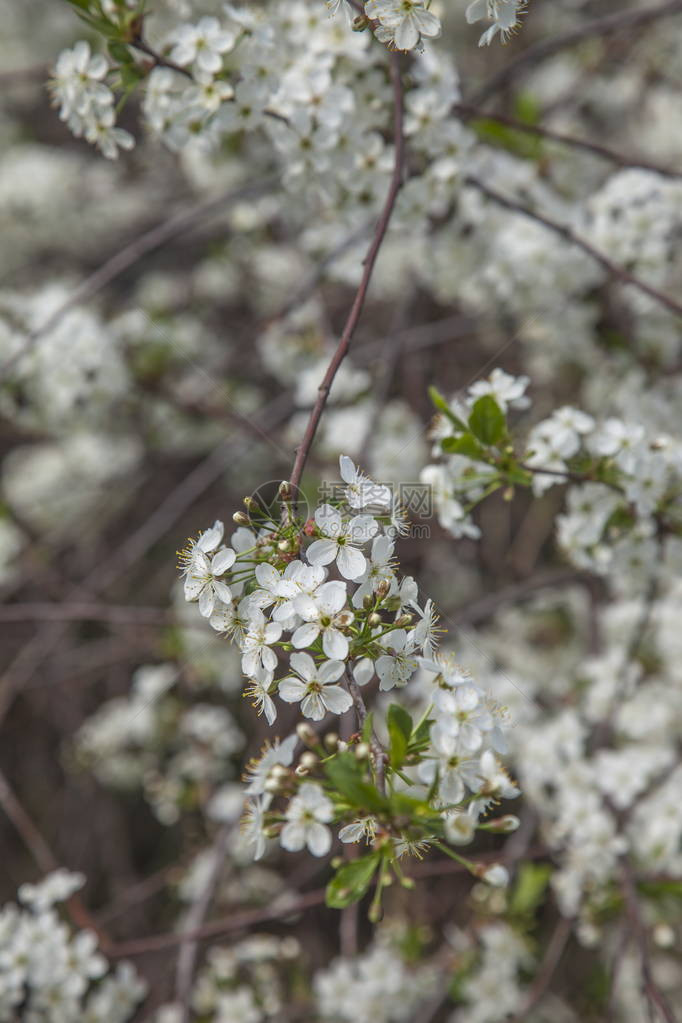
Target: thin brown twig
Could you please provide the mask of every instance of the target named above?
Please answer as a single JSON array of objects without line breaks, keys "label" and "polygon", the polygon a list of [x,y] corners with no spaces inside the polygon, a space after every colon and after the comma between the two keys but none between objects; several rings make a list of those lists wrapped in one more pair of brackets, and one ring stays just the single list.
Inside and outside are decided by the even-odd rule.
[{"label": "thin brown twig", "polygon": [[[185,623],[179,620],[178,615],[171,610],[144,606],[118,606],[94,603],[56,603],[39,602],[35,603],[19,603],[0,607],[0,623],[13,622],[56,621],[99,621],[119,625],[181,625],[184,629]],[[193,627],[193,622],[187,622],[188,627]],[[203,626],[204,622],[197,625]]]},{"label": "thin brown twig", "polygon": [[510,211],[526,217],[542,225],[565,240],[583,251],[606,270],[609,275],[618,280],[634,287],[677,315],[682,317],[682,304],[630,272],[626,268],[615,263],[585,239],[575,233],[568,225],[562,224],[496,191],[476,178],[469,175],[464,178],[466,184],[474,188],[487,198]]},{"label": "thin brown twig", "polygon": [[499,608],[507,604],[529,599],[536,593],[545,589],[568,586],[572,584],[587,585],[591,578],[587,573],[574,569],[563,568],[533,576],[486,595],[478,600],[453,610],[449,615],[449,620],[454,626],[478,624],[491,618]]},{"label": "thin brown twig", "polygon": [[233,913],[226,917],[215,920],[203,925],[192,932],[165,933],[125,942],[115,946],[109,953],[112,958],[129,957],[168,949],[186,941],[198,941],[232,933],[265,923],[271,922],[296,915],[308,909],[324,904],[326,889],[317,889],[298,896],[295,900],[279,905]]},{"label": "thin brown twig", "polygon": [[[168,494],[151,516],[116,549],[109,557],[90,572],[84,581],[65,597],[78,600],[84,589],[99,593],[104,592],[149,550],[205,491],[218,480],[229,464],[233,465],[250,450],[243,442],[228,441],[220,444]],[[64,635],[64,623],[50,623],[37,633],[29,645],[24,646],[12,663],[5,669],[0,679],[0,721],[5,716],[16,693],[26,684]],[[261,423],[266,430],[278,425],[288,415],[291,400],[285,395],[271,403],[261,414]]]},{"label": "thin brown twig", "polygon": [[[275,906],[233,912],[228,916],[211,921],[192,932],[170,932],[153,935],[113,945],[107,952],[112,959],[163,951],[189,940],[206,940],[290,917],[324,904],[327,890],[322,888],[298,895],[294,900]],[[470,868],[449,859],[414,864],[409,875],[417,880],[457,873],[468,873]],[[476,861],[483,863],[505,861],[498,851],[479,854]],[[533,859],[544,857],[548,851],[543,847],[529,849],[526,856]]]},{"label": "thin brown twig", "polygon": [[[213,858],[210,872],[202,891],[192,906],[186,918],[186,929],[190,934],[197,931],[203,923],[218,885],[224,865],[229,840],[233,827],[232,823],[226,823],[219,830],[211,851]],[[190,1023],[190,1000],[198,947],[198,941],[189,936],[181,943],[178,955],[176,971],[176,1000],[180,1007],[180,1023]]]},{"label": "thin brown twig", "polygon": [[348,352],[354,332],[361,315],[375,264],[389,225],[403,180],[404,143],[403,128],[403,92],[398,54],[393,53],[390,64],[394,98],[394,164],[389,190],[370,245],[364,260],[364,268],[354,300],[339,341],[318,391],[316,400],[311,412],[302,441],[297,450],[290,481],[293,491],[300,485],[303,470],[309,453],[336,374]]},{"label": "thin brown twig", "polygon": [[155,51],[140,35],[128,43],[131,47],[148,56],[152,59],[154,67],[163,67],[174,71],[194,82],[194,77],[188,69],[179,65]]},{"label": "thin brown twig", "polygon": [[0,368],[1,381],[36,341],[55,328],[69,311],[77,305],[90,299],[146,255],[177,236],[194,227],[199,220],[214,213],[220,212],[224,206],[258,194],[272,186],[278,180],[274,177],[227,191],[185,209],[135,238],[80,282],[66,300],[48,318],[43,324],[29,333],[20,347]]},{"label": "thin brown twig", "polygon": [[647,8],[621,11],[586,22],[562,34],[540,42],[528,48],[466,98],[475,106],[485,102],[494,95],[507,88],[510,82],[528,67],[536,69],[540,62],[586,39],[615,33],[625,28],[629,29],[641,27],[656,20],[682,12],[682,0],[668,0],[668,2]]},{"label": "thin brown twig", "polygon": [[571,934],[574,920],[567,917],[561,917],[558,922],[551,937],[541,964],[534,980],[530,987],[527,999],[521,1012],[513,1018],[512,1023],[525,1023],[533,1009],[539,1004],[547,991],[553,978]]},{"label": "thin brown twig", "polygon": [[[59,864],[53,852],[41,832],[12,789],[4,773],[0,770],[0,805],[8,818],[11,821],[37,866],[43,874],[48,874],[58,869]],[[100,945],[105,953],[111,946],[111,941],[91,915],[78,895],[74,894],[66,902],[66,907],[74,924],[78,927],[93,931],[98,937]]]},{"label": "thin brown twig", "polygon": [[621,167],[632,167],[651,171],[663,176],[674,178],[682,178],[682,173],[674,169],[656,164],[639,157],[620,153],[599,143],[558,132],[536,124],[530,124],[497,112],[488,112],[472,104],[466,103],[457,103],[453,109],[463,120],[479,119],[493,121],[518,131],[574,148],[582,149]]},{"label": "thin brown twig", "polygon": [[677,1023],[677,1016],[660,990],[653,977],[649,948],[644,923],[642,919],[632,869],[626,856],[622,859],[622,888],[625,899],[626,911],[635,940],[639,951],[642,986],[644,994],[648,1002],[659,1011],[666,1023]]}]

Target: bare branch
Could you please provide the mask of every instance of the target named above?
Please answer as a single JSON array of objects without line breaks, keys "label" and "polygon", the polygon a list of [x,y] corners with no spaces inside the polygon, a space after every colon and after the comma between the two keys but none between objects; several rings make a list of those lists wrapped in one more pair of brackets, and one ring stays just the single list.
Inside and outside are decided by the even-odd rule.
[{"label": "bare branch", "polygon": [[553,220],[503,195],[472,176],[465,176],[465,183],[479,191],[490,200],[512,212],[525,216],[544,226],[565,240],[583,251],[606,270],[609,275],[625,284],[631,285],[677,315],[682,317],[682,304],[630,272],[624,267],[612,262],[606,255],[580,236],[576,235],[570,227]]},{"label": "bare branch", "polygon": [[574,148],[582,149],[622,167],[630,167],[642,169],[657,173],[662,176],[677,178],[682,177],[682,172],[645,160],[637,156],[620,153],[596,142],[554,131],[540,125],[530,124],[496,112],[488,112],[479,107],[465,103],[457,103],[453,110],[464,120],[480,119],[493,121],[518,131]]},{"label": "bare branch", "polygon": [[682,13],[682,0],[668,0],[668,2],[652,7],[622,11],[586,22],[560,35],[540,42],[524,51],[516,58],[494,75],[469,97],[472,104],[479,105],[509,86],[512,81],[527,68],[536,68],[540,62],[563,50],[580,43],[585,39],[612,34],[625,29],[639,28],[663,18]]},{"label": "bare branch", "polygon": [[657,1009],[667,1023],[677,1023],[677,1017],[667,1000],[654,981],[648,944],[645,928],[641,915],[633,873],[628,858],[624,857],[622,863],[622,888],[625,899],[627,916],[639,951],[642,985],[645,996],[649,1003]]},{"label": "bare branch", "polygon": [[[211,851],[213,858],[210,872],[205,885],[199,896],[192,906],[186,918],[186,928],[189,933],[196,932],[203,923],[218,885],[223,868],[229,839],[232,829],[232,824],[224,824],[219,831]],[[197,940],[189,937],[182,942],[179,950],[176,971],[176,998],[181,1007],[180,1023],[190,1023],[190,999],[198,946]]]},{"label": "bare branch", "polygon": [[137,237],[85,278],[74,290],[67,300],[50,315],[44,324],[27,335],[22,346],[0,368],[0,380],[4,379],[7,374],[36,341],[56,327],[67,313],[77,305],[87,301],[145,256],[173,238],[193,228],[203,218],[222,211],[226,205],[257,195],[271,187],[278,178],[273,177],[236,189],[232,189],[181,211]]},{"label": "bare branch", "polygon": [[403,180],[404,140],[403,133],[403,93],[398,54],[391,54],[391,72],[394,95],[394,166],[388,193],[369,248],[364,260],[364,269],[355,297],[339,342],[318,390],[317,398],[310,415],[303,439],[298,448],[290,480],[293,489],[300,485],[303,470],[334,380],[337,372],[348,352],[353,335],[362,312],[374,267],[389,224]]}]

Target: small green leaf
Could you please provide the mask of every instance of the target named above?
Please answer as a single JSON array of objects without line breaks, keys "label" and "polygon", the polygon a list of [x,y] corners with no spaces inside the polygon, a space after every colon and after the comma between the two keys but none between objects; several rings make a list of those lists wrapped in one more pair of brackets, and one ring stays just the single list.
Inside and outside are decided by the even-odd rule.
[{"label": "small green leaf", "polygon": [[514,97],[514,116],[519,120],[530,125],[539,125],[542,114],[542,106],[535,95],[528,91],[521,91]]},{"label": "small green leaf", "polygon": [[469,419],[469,427],[476,438],[486,445],[497,445],[506,434],[506,419],[495,399],[490,395],[484,395],[474,403]]},{"label": "small green leaf", "polygon": [[447,417],[459,431],[466,431],[466,424],[458,417],[453,413],[449,405],[444,397],[434,386],[430,386],[428,389],[430,399],[435,408]]},{"label": "small green leaf", "polygon": [[413,723],[410,715],[400,704],[390,704],[387,715],[389,731],[393,728],[398,728],[408,741],[413,731]]},{"label": "small green leaf", "polygon": [[510,899],[510,909],[513,914],[524,915],[532,914],[541,903],[552,873],[552,867],[547,864],[524,863],[520,868],[517,881]]},{"label": "small green leaf", "polygon": [[450,454],[459,454],[476,461],[486,461],[486,456],[484,450],[471,433],[467,432],[457,437],[447,437],[441,441],[441,446],[443,451]]},{"label": "small green leaf", "polygon": [[366,810],[378,813],[387,810],[387,800],[377,790],[373,785],[365,781],[363,777],[363,768],[351,753],[341,753],[325,763],[325,770],[328,778],[332,785],[351,805],[359,810]]},{"label": "small green leaf", "polygon": [[107,45],[108,52],[112,58],[120,64],[128,64],[132,62],[132,57],[128,48],[125,44],[115,40],[110,40]]},{"label": "small green leaf", "polygon": [[434,720],[427,718],[420,722],[418,726],[411,735],[408,747],[408,753],[418,753],[430,743],[430,730]]},{"label": "small green leaf", "polygon": [[668,880],[647,880],[638,882],[637,887],[640,892],[645,895],[652,898],[662,898],[667,897],[682,898],[682,880],[670,879]]},{"label": "small green leaf", "polygon": [[390,765],[395,769],[399,769],[405,761],[409,741],[412,731],[413,724],[410,715],[404,708],[397,704],[391,704],[388,711],[387,720],[390,741],[389,758]]},{"label": "small green leaf", "polygon": [[364,722],[362,730],[362,738],[364,742],[371,743],[373,732],[373,711],[370,711],[367,715]]},{"label": "small green leaf", "polygon": [[360,900],[366,892],[379,865],[381,857],[380,852],[375,852],[345,864],[336,872],[326,889],[326,903],[327,907],[342,909]]}]

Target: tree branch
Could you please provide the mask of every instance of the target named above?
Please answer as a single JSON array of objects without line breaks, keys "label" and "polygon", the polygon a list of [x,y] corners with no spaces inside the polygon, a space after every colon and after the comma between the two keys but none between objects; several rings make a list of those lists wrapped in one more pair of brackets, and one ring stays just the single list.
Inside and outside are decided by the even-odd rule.
[{"label": "tree branch", "polygon": [[178,955],[176,971],[176,999],[181,1008],[180,1023],[190,1023],[190,999],[198,946],[197,939],[190,936],[197,931],[203,923],[218,885],[223,867],[230,835],[232,831],[232,823],[226,823],[220,829],[212,848],[213,862],[205,885],[199,896],[192,906],[186,918],[186,927],[189,934],[181,944]]},{"label": "tree branch", "polygon": [[496,112],[490,113],[474,105],[466,103],[458,103],[453,108],[456,114],[466,121],[477,119],[494,121],[515,130],[564,145],[590,152],[621,167],[630,167],[642,169],[657,173],[662,176],[677,178],[682,177],[679,171],[647,161],[639,157],[620,153],[599,143],[554,131],[543,126],[525,123],[514,118]]},{"label": "tree branch", "polygon": [[474,188],[493,202],[500,206],[537,222],[587,254],[614,278],[639,290],[678,316],[682,316],[682,304],[630,272],[624,267],[614,263],[602,252],[585,239],[575,234],[570,227],[553,220],[501,194],[474,177],[468,175],[464,178],[465,184]]},{"label": "tree branch", "polygon": [[350,311],[338,344],[318,391],[317,397],[309,418],[302,441],[298,448],[290,480],[293,490],[300,485],[303,470],[333,383],[337,372],[348,352],[353,335],[363,309],[372,273],[392,215],[403,178],[404,143],[403,128],[403,94],[398,54],[391,54],[391,73],[394,97],[394,166],[389,190],[370,245],[364,260],[364,270]]},{"label": "tree branch", "polygon": [[471,104],[479,105],[507,87],[514,78],[528,67],[536,68],[540,62],[563,50],[579,43],[588,38],[612,34],[624,29],[639,28],[649,23],[665,17],[682,13],[682,0],[670,0],[655,7],[622,11],[586,22],[563,34],[540,42],[524,51],[516,58],[494,75],[469,97]]},{"label": "tree branch", "polygon": [[644,993],[650,1004],[656,1007],[667,1023],[677,1023],[677,1017],[653,978],[649,949],[644,925],[641,915],[632,869],[627,858],[623,858],[622,865],[622,887],[625,898],[627,915],[639,950],[642,985]]}]

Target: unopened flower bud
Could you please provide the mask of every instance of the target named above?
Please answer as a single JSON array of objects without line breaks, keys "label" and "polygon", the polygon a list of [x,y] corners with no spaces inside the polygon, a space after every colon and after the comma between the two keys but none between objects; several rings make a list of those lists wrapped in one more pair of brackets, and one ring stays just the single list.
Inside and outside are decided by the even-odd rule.
[{"label": "unopened flower bud", "polygon": [[315,732],[311,726],[305,722],[300,722],[296,727],[296,732],[300,740],[308,746],[314,746],[318,744],[318,738]]},{"label": "unopened flower bud", "polygon": [[316,754],[311,751],[305,751],[300,758],[300,765],[304,767],[308,770],[314,770],[320,761]]},{"label": "unopened flower bud", "polygon": [[287,552],[291,549],[291,545],[289,539],[282,539],[277,545],[278,550],[281,552]]},{"label": "unopened flower bud", "polygon": [[510,833],[517,830],[520,824],[519,818],[514,815],[509,814],[489,821],[487,823],[487,830],[503,833]]},{"label": "unopened flower bud", "polygon": [[288,777],[290,772],[288,768],[281,764],[274,765],[269,773],[269,777],[276,778],[274,779],[282,780]]},{"label": "unopened flower bud", "polygon": [[281,780],[274,777],[270,777],[265,780],[264,786],[264,790],[269,793],[276,794],[280,792],[281,788]]},{"label": "unopened flower bud", "polygon": [[369,615],[368,620],[370,627],[376,627],[380,625],[382,621],[381,616],[377,612],[373,612],[373,613]]},{"label": "unopened flower bud", "polygon": [[368,758],[370,753],[370,749],[369,745],[365,742],[360,742],[355,748],[355,755],[358,760],[363,760]]},{"label": "unopened flower bud", "polygon": [[401,615],[397,618],[395,623],[398,627],[402,628],[406,627],[411,624],[413,620],[413,615],[406,613]]},{"label": "unopened flower bud", "polygon": [[366,594],[363,600],[363,607],[365,610],[369,610],[373,607],[374,601],[374,597],[370,594]]},{"label": "unopened flower bud", "polygon": [[334,752],[337,748],[339,744],[339,737],[337,733],[333,732],[328,732],[325,736],[323,741],[325,748],[331,752]]},{"label": "unopened flower bud", "polygon": [[485,867],[479,866],[475,874],[490,885],[497,887],[506,887],[509,882],[509,871],[501,864],[495,863]]},{"label": "unopened flower bud", "polygon": [[245,513],[241,511],[236,511],[232,517],[234,522],[239,526],[246,526],[250,523],[250,519],[248,517]]},{"label": "unopened flower bud", "polygon": [[280,498],[284,500],[289,500],[291,497],[291,489],[290,484],[286,481],[282,481],[279,486],[278,491]]},{"label": "unopened flower bud", "polygon": [[347,742],[343,740],[339,740],[337,748],[338,752],[343,752],[347,751],[348,747],[348,743]]},{"label": "unopened flower bud", "polygon": [[295,774],[300,777],[304,777],[308,775],[310,770],[301,764],[299,764],[295,770]]},{"label": "unopened flower bud", "polygon": [[367,16],[362,14],[355,17],[352,22],[352,31],[356,32],[360,32],[365,31],[369,24],[369,20]]},{"label": "unopened flower bud", "polygon": [[384,579],[378,585],[376,589],[377,596],[382,599],[387,595],[390,589],[390,583]]},{"label": "unopened flower bud", "polygon": [[251,496],[248,496],[244,497],[243,502],[248,511],[254,504],[254,500]]},{"label": "unopened flower bud", "polygon": [[664,922],[659,922],[653,927],[652,935],[654,943],[660,948],[670,948],[674,946],[675,942],[675,933],[671,926]]}]

